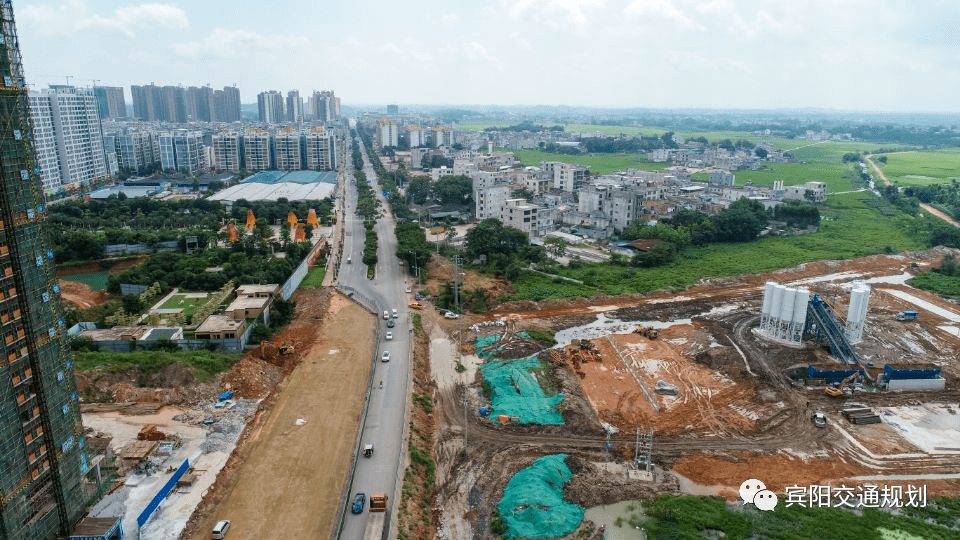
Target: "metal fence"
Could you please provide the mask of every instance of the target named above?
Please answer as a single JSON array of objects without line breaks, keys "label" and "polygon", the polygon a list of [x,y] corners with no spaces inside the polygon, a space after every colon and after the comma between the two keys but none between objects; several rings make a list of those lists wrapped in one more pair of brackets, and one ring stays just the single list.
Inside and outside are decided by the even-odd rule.
[{"label": "metal fence", "polygon": [[181,476],[189,469],[189,460],[185,459],[178,469],[154,497],[140,515],[138,516],[137,521],[138,528],[142,528],[147,521],[162,501],[176,485]]}]

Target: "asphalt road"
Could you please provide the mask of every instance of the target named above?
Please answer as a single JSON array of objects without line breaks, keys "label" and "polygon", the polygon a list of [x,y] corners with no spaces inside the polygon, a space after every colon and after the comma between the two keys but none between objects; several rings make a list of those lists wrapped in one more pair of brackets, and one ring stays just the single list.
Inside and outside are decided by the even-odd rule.
[{"label": "asphalt road", "polygon": [[[371,395],[362,436],[362,444],[372,443],[376,446],[372,458],[359,457],[352,484],[351,497],[358,492],[370,493],[381,492],[388,494],[388,516],[392,515],[394,494],[403,460],[402,436],[404,425],[410,357],[412,324],[404,290],[412,282],[395,256],[397,242],[394,232],[394,221],[376,181],[377,177],[361,143],[354,141],[363,153],[365,162],[364,171],[382,204],[381,217],[374,226],[378,236],[378,261],[375,280],[367,279],[367,266],[362,263],[365,230],[362,222],[356,214],[357,192],[350,157],[352,149],[347,149],[344,165],[347,170],[345,196],[346,200],[344,250],[338,277],[339,284],[353,289],[377,309],[380,326],[378,350]],[[346,514],[340,538],[351,540],[362,538],[370,514],[366,508],[362,515]],[[394,328],[387,328],[382,315],[383,311],[397,309],[398,313]],[[390,362],[383,362],[378,359],[383,351],[390,351]],[[394,338],[388,341],[384,337],[389,330]]]}]

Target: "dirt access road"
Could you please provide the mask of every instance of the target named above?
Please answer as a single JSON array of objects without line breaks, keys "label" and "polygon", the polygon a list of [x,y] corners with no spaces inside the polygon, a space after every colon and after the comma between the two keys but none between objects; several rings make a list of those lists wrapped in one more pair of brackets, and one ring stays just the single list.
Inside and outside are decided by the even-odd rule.
[{"label": "dirt access road", "polygon": [[[376,320],[372,315],[341,295],[334,294],[322,322],[312,321],[319,334],[314,345],[282,385],[272,408],[257,418],[205,502],[205,507],[181,538],[207,540],[216,520],[231,519],[230,540],[253,540],[267,538],[307,539],[328,538],[336,521],[339,501],[352,454],[371,364]],[[298,418],[305,420],[305,424],[297,425]]]},{"label": "dirt access road", "polygon": [[[929,205],[924,203],[920,203],[919,206],[924,210],[931,214],[956,227],[960,227],[960,223],[954,220],[944,213]],[[865,157],[875,171],[887,186],[893,185],[892,184],[881,170],[874,162],[871,154]]]}]

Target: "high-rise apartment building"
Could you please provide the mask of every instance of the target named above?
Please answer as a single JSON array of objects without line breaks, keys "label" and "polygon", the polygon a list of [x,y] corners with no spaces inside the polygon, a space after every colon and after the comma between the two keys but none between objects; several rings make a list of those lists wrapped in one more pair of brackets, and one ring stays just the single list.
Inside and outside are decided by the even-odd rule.
[{"label": "high-rise apartment building", "polygon": [[277,91],[269,91],[258,94],[258,99],[259,121],[270,124],[276,123],[280,123],[284,121],[284,102],[282,94]]},{"label": "high-rise apartment building", "polygon": [[278,133],[274,137],[274,164],[276,169],[284,171],[292,171],[304,169],[304,150],[302,147],[302,138],[301,134],[289,129],[285,129]]},{"label": "high-rise apartment building", "polygon": [[244,136],[244,161],[246,169],[255,171],[262,170],[269,170],[273,168],[273,143],[271,135],[263,130],[255,129],[250,129]]},{"label": "high-rise apartment building", "polygon": [[214,112],[212,120],[218,122],[233,122],[241,120],[240,97],[238,88],[234,87],[224,87],[223,90],[218,90],[214,92]]},{"label": "high-rise apartment building", "polygon": [[183,123],[187,122],[185,91],[182,87],[176,86],[164,86],[161,93],[162,113],[160,120],[176,123]]},{"label": "high-rise apartment building", "polygon": [[103,145],[103,136],[96,98],[92,89],[82,89],[69,86],[52,86],[48,89],[29,93],[33,123],[38,126],[38,137],[35,141],[44,188],[47,193],[54,193],[65,187],[69,188],[88,185],[91,181],[107,177],[109,173],[107,160]]},{"label": "high-rise apartment building", "polygon": [[159,149],[161,169],[165,171],[176,171],[191,175],[204,169],[202,133],[197,131],[180,130],[173,132],[163,133],[158,136],[157,146]]},{"label": "high-rise apartment building", "polygon": [[94,93],[97,99],[99,114],[102,119],[127,118],[127,113],[123,87],[110,87],[94,86]]},{"label": "high-rise apartment building", "polygon": [[159,157],[156,153],[154,135],[150,132],[145,130],[129,129],[125,129],[107,134],[113,137],[115,151],[119,169],[126,173],[153,173],[159,163]]},{"label": "high-rise apartment building", "polygon": [[213,120],[215,110],[214,97],[214,92],[209,86],[199,87],[191,87],[186,89],[186,112],[188,121],[202,121],[209,122]]},{"label": "high-rise apartment building", "polygon": [[31,540],[65,536],[84,513],[87,500],[82,487],[83,475],[89,470],[72,361],[55,270],[53,251],[46,245],[43,230],[45,202],[36,155],[33,148],[28,96],[21,61],[11,0],[0,0],[0,124],[4,130],[0,140],[0,279],[0,359],[0,493],[0,538],[7,540]]},{"label": "high-rise apartment building", "polygon": [[327,171],[336,169],[335,137],[331,134],[327,133],[323,128],[314,128],[304,137],[306,168],[312,170],[322,170]]},{"label": "high-rise apartment building", "polygon": [[303,100],[296,89],[288,92],[286,100],[286,119],[290,122],[300,122],[304,120]]},{"label": "high-rise apartment building", "polygon": [[222,133],[212,136],[213,158],[212,168],[237,173],[245,168],[244,155],[244,138],[242,134],[235,132],[231,133]]},{"label": "high-rise apartment building", "polygon": [[387,117],[382,117],[377,122],[377,140],[381,148],[392,147],[397,147],[399,139],[398,126],[393,120]]},{"label": "high-rise apartment building", "polygon": [[339,119],[340,113],[340,105],[339,99],[335,96],[333,91],[315,91],[310,100],[312,108],[310,112],[315,122],[333,122]]},{"label": "high-rise apartment building", "polygon": [[135,118],[146,121],[152,121],[163,120],[162,113],[163,108],[161,92],[161,88],[151,83],[150,85],[131,85],[131,92]]}]

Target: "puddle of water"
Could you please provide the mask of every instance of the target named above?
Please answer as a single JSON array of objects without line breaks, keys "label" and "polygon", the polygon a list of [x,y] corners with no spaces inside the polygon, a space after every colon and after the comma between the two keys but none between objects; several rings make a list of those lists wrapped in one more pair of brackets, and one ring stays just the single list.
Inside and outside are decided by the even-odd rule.
[{"label": "puddle of water", "polygon": [[[631,515],[643,516],[642,507],[639,501],[624,501],[615,504],[593,507],[586,510],[584,518],[592,521],[599,526],[605,525],[605,540],[646,540],[645,532],[641,529],[635,529],[627,523]],[[618,527],[614,524],[619,516],[622,526]],[[632,512],[629,508],[633,508]]]},{"label": "puddle of water", "polygon": [[706,485],[695,482],[675,472],[671,471],[670,474],[677,478],[681,492],[693,495],[697,495],[710,496],[719,495],[722,490],[729,490],[729,486],[719,485]]}]

